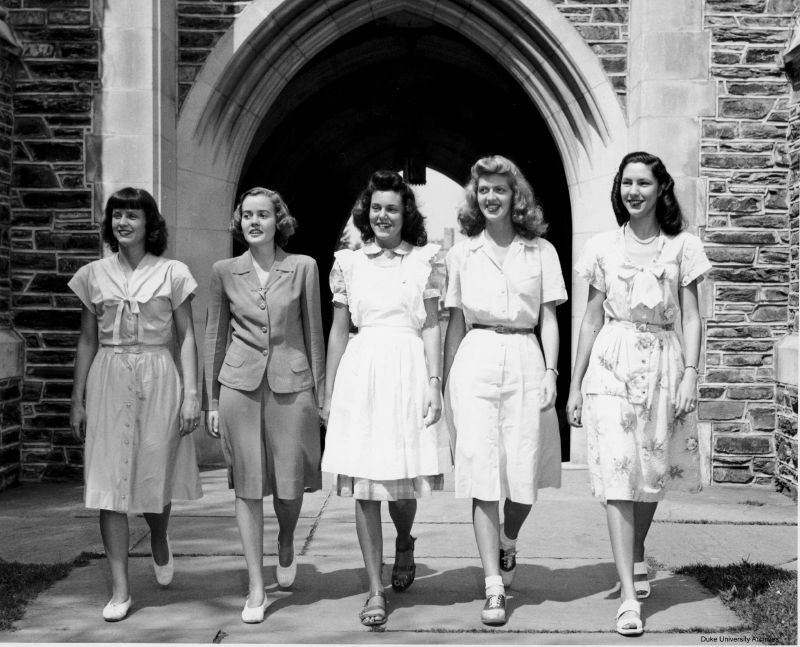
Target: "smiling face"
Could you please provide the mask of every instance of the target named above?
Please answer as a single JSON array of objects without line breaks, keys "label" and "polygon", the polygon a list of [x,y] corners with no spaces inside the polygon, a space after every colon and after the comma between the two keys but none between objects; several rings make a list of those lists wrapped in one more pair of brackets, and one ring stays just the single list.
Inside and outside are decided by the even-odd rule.
[{"label": "smiling face", "polygon": [[249,195],[243,201],[241,207],[241,228],[243,237],[248,246],[273,245],[276,231],[276,221],[274,203],[267,195]]},{"label": "smiling face", "polygon": [[372,195],[370,205],[369,222],[375,237],[375,242],[382,247],[390,249],[400,244],[402,240],[403,210],[402,196],[398,193],[393,191],[375,191]]},{"label": "smiling face", "polygon": [[111,220],[111,226],[112,232],[120,247],[129,248],[133,248],[139,245],[144,246],[147,233],[146,226],[146,216],[143,209],[135,209],[117,208],[112,211]]},{"label": "smiling face", "polygon": [[501,174],[490,174],[479,177],[477,183],[477,199],[479,208],[488,223],[501,221],[510,217],[511,207],[513,199],[513,191],[506,176]]},{"label": "smiling face", "polygon": [[622,172],[620,184],[620,197],[631,219],[654,217],[659,193],[659,185],[650,168],[647,164],[637,162],[626,165]]}]

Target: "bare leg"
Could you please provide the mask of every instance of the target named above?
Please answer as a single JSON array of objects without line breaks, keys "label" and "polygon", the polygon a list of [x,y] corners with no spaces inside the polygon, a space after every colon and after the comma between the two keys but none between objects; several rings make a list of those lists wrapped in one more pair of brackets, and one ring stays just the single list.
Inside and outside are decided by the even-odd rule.
[{"label": "bare leg", "polygon": [[644,561],[644,544],[659,502],[634,502],[633,506],[634,510],[635,532],[633,550],[634,562],[640,562]]},{"label": "bare leg", "polygon": [[483,567],[485,576],[500,576],[499,563],[499,518],[498,501],[486,501],[473,498],[473,525],[477,544]]},{"label": "bare leg", "polygon": [[532,509],[532,505],[516,503],[507,498],[504,503],[504,519],[503,528],[506,536],[510,539],[516,539],[523,524]]},{"label": "bare leg", "polygon": [[[606,505],[607,520],[613,555],[621,587],[621,598],[623,602],[630,600],[637,601],[637,596],[634,588],[633,575],[634,512],[634,505],[633,501],[617,500],[607,500]],[[624,621],[631,612],[627,612],[620,617]]]},{"label": "bare leg", "polygon": [[235,498],[235,508],[237,523],[241,539],[249,577],[249,589],[247,606],[257,607],[263,604],[265,594],[262,568],[263,564],[263,499]]},{"label": "bare leg", "polygon": [[417,510],[417,499],[404,499],[402,500],[388,502],[388,510],[397,532],[397,543],[402,547],[408,546],[411,542],[411,533]]},{"label": "bare leg", "polygon": [[167,542],[167,532],[171,509],[171,501],[163,509],[161,513],[145,513],[144,517],[150,529],[150,536],[151,550],[155,563],[160,566],[166,565],[169,560],[169,550]]},{"label": "bare leg", "polygon": [[106,510],[100,510],[100,526],[103,543],[112,578],[112,597],[110,602],[117,604],[125,602],[130,596],[128,576],[128,561],[129,527],[127,514]]},{"label": "bare leg", "polygon": [[279,552],[278,559],[280,566],[285,567],[290,566],[294,558],[294,534],[298,521],[303,501],[302,493],[298,499],[279,499],[273,495],[273,506],[279,525],[279,532],[278,536]]},{"label": "bare leg", "polygon": [[380,501],[361,500],[357,499],[355,503],[355,510],[357,534],[369,582],[369,595],[383,591],[381,572],[383,546],[380,507]]}]

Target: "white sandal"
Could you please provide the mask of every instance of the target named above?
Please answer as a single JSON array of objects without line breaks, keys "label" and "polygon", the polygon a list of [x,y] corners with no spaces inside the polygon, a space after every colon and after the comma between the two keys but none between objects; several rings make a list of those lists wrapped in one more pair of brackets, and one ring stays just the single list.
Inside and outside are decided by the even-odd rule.
[{"label": "white sandal", "polygon": [[[619,606],[616,616],[616,630],[620,635],[631,636],[641,635],[643,632],[643,624],[641,618],[641,603],[635,600],[626,600]],[[636,617],[622,619],[622,616],[627,613],[635,613]]]},{"label": "white sandal", "polygon": [[[642,561],[643,562],[635,562],[633,567],[634,585],[638,599],[647,599],[651,594],[651,588],[648,576],[648,571],[646,562]],[[645,579],[636,580],[636,577],[644,575]]]}]

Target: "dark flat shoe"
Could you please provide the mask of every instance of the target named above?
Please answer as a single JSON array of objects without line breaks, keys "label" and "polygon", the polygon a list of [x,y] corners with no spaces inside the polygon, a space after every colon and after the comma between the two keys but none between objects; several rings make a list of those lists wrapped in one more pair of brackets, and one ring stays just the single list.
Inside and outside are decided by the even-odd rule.
[{"label": "dark flat shoe", "polygon": [[[393,589],[399,592],[407,589],[414,582],[416,570],[416,566],[414,558],[414,550],[416,538],[412,536],[410,543],[405,549],[399,549],[396,539],[396,545],[395,562],[392,571],[391,581]],[[408,555],[406,566],[399,566],[398,563],[400,555]]]}]

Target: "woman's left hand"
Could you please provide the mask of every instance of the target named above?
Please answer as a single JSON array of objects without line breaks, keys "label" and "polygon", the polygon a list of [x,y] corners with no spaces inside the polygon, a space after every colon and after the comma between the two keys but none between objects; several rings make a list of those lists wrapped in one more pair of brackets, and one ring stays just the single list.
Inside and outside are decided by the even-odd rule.
[{"label": "woman's left hand", "polygon": [[544,411],[552,407],[555,403],[557,393],[555,373],[551,370],[546,370],[542,382],[540,410]]},{"label": "woman's left hand", "polygon": [[185,395],[183,401],[180,412],[179,429],[180,435],[184,436],[189,434],[196,430],[199,425],[200,419],[200,409],[197,397],[193,395]]},{"label": "woman's left hand", "polygon": [[433,380],[427,385],[425,400],[423,404],[423,410],[427,412],[424,419],[424,423],[426,427],[434,424],[440,419],[442,411],[442,398],[438,380]]},{"label": "woman's left hand", "polygon": [[675,417],[680,418],[689,413],[694,413],[697,402],[697,375],[695,371],[690,368],[684,371],[683,377],[678,387],[675,404]]}]

